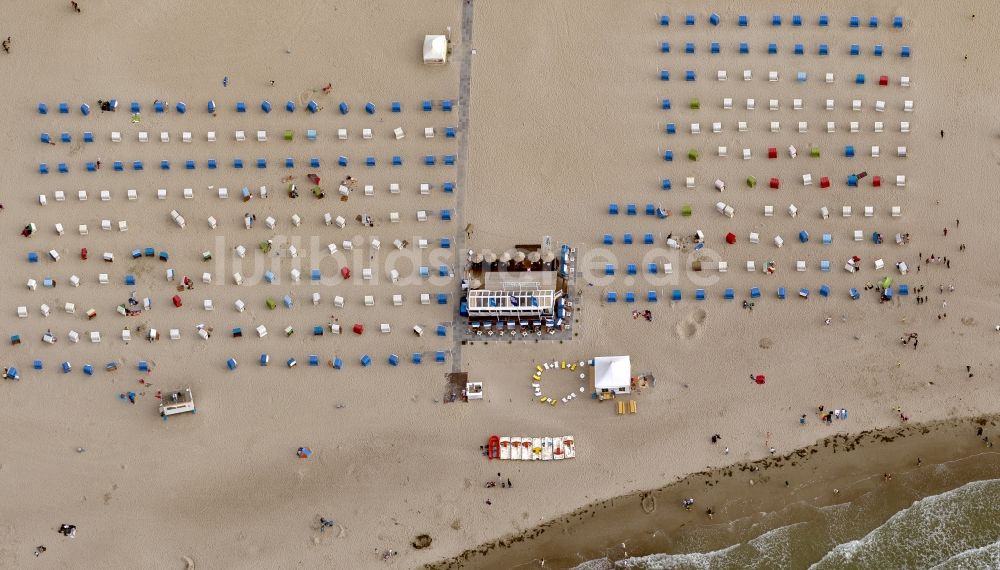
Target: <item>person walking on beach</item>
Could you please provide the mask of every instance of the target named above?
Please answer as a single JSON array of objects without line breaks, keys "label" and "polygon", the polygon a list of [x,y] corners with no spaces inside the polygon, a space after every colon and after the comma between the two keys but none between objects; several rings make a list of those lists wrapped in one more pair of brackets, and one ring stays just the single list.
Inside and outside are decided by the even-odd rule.
[{"label": "person walking on beach", "polygon": [[8,36],[7,39],[2,42],[2,47],[5,52],[6,53],[10,53],[11,37]]},{"label": "person walking on beach", "polygon": [[81,13],[81,10],[78,4],[75,0],[71,0],[70,4],[73,9],[76,13]]},{"label": "person walking on beach", "polygon": [[940,135],[943,140],[944,137],[944,132],[943,128],[940,132]]}]

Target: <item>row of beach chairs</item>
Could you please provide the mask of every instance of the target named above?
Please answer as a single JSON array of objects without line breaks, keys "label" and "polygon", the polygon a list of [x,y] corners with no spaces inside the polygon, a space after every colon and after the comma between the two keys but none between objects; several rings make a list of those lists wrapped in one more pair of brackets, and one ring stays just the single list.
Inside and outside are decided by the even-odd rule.
[{"label": "row of beach chairs", "polygon": [[[453,154],[443,154],[439,158],[434,155],[423,155],[420,159],[425,166],[435,166],[439,164],[446,166],[455,166],[457,157]],[[268,165],[268,159],[262,157],[245,163],[242,158],[234,158],[231,164],[233,169],[242,169],[246,166],[253,165],[258,169],[266,169]],[[126,163],[120,160],[113,160],[111,164],[111,170],[118,172],[126,170]],[[142,171],[146,168],[143,160],[135,160],[129,165],[133,171]],[[197,160],[189,159],[182,162],[183,168],[187,170],[197,170]],[[364,158],[362,164],[368,167],[375,167],[378,163],[376,157],[369,155]],[[84,165],[86,172],[97,172],[99,168],[96,161],[87,161]],[[337,165],[341,167],[348,167],[350,163],[349,157],[341,154],[337,159]],[[218,159],[206,159],[204,166],[211,170],[217,169],[219,165]],[[286,157],[280,163],[286,168],[295,168],[295,161],[293,157]],[[402,166],[404,161],[401,155],[393,155],[390,160],[392,166]],[[320,168],[320,157],[310,157],[308,162],[309,168]],[[62,162],[57,164],[57,172],[62,173],[68,173],[70,169],[68,163]],[[172,166],[171,160],[164,159],[159,162],[160,170],[170,170]],[[48,163],[39,163],[38,170],[39,174],[48,174],[50,170]]]},{"label": "row of beach chairs", "polygon": [[[851,99],[851,111],[859,112],[865,109],[862,99]],[[780,111],[780,99],[773,98],[768,100],[768,111]],[[792,109],[796,111],[804,110],[804,100],[800,98],[792,98]],[[885,112],[887,108],[885,100],[876,100],[875,104],[869,107],[879,112]],[[755,111],[757,107],[757,102],[755,98],[747,98],[745,104],[746,111]],[[913,100],[903,100],[901,107],[902,112],[910,112],[914,110]],[[700,98],[691,98],[687,106],[693,110],[701,110]],[[722,110],[733,110],[733,98],[725,97],[722,101]],[[827,111],[834,111],[836,107],[835,99],[827,98],[823,107]],[[673,105],[671,99],[661,99],[661,109],[670,110]]]},{"label": "row of beach chairs", "polygon": [[[418,183],[418,189],[419,195],[428,195],[438,187],[430,183]],[[213,188],[208,188],[222,200],[229,198],[229,189],[225,187]],[[64,202],[67,198],[66,191],[58,190],[53,192],[52,198],[53,202]],[[446,194],[454,192],[455,186],[453,182],[447,181],[440,185],[441,191]],[[140,196],[138,189],[127,189],[126,194],[127,200],[132,201],[138,200]],[[387,189],[390,194],[402,194],[401,185],[397,183],[389,183]],[[99,190],[98,194],[100,201],[112,201],[112,192],[108,190]],[[194,188],[183,188],[182,193],[183,199],[195,199]],[[247,201],[252,198],[252,194],[248,188],[244,187],[239,194],[242,200]],[[87,201],[91,193],[85,190],[78,190],[77,195],[78,201]],[[168,199],[168,189],[156,189],[156,198],[162,200]],[[375,185],[364,185],[364,196],[375,196]],[[39,194],[39,204],[44,206],[49,204],[49,194]],[[261,188],[260,197],[267,197],[268,192],[265,186]],[[329,220],[326,225],[330,225]]]},{"label": "row of beach chairs", "polygon": [[[430,99],[423,99],[420,104],[421,111],[430,112],[436,107],[443,112],[452,112],[455,106],[452,99],[440,99],[435,106],[435,101]],[[161,114],[171,110],[171,105],[163,101],[156,100],[152,107],[154,113]],[[305,105],[305,109],[311,113],[317,113],[321,108],[315,100],[311,100]],[[376,114],[378,108],[374,102],[368,101],[363,106],[366,113],[370,115]],[[341,101],[336,107],[341,115],[348,115],[351,106],[345,101]],[[141,114],[142,108],[140,101],[131,101],[129,108],[131,114]],[[70,114],[70,104],[66,102],[57,103],[58,114]],[[184,102],[178,102],[172,108],[181,115],[187,112],[189,106]],[[391,113],[399,113],[403,111],[403,104],[399,101],[391,101],[390,106]],[[266,114],[272,112],[273,106],[270,100],[263,100],[260,105],[260,109]],[[234,105],[234,110],[239,113],[246,113],[248,108],[245,101],[237,101]],[[206,112],[214,114],[219,110],[215,100],[209,100],[206,104]],[[49,113],[49,105],[44,102],[39,102],[37,108],[38,114],[45,115]],[[91,112],[91,107],[89,103],[82,103],[79,108],[81,115],[88,116]],[[284,109],[288,112],[294,112],[298,106],[291,100],[287,100],[284,105]],[[116,98],[107,102],[111,111],[117,111],[119,106]]]},{"label": "row of beach chairs", "polygon": [[[862,28],[862,17],[853,15],[848,18],[847,24],[849,28]],[[712,12],[707,18],[709,25],[718,26],[722,23],[722,18],[717,12]],[[897,15],[892,17],[891,24],[893,29],[901,30],[904,25],[903,16]],[[826,14],[820,14],[816,21],[818,27],[826,27],[830,26],[830,17]],[[881,25],[878,15],[872,15],[867,20],[867,28],[876,29]],[[802,27],[804,20],[800,14],[793,14],[790,18],[791,27]],[[750,19],[748,15],[742,14],[737,16],[737,27],[749,27]],[[781,14],[773,14],[770,19],[771,27],[781,27],[784,21]],[[683,26],[695,26],[698,18],[693,14],[686,14],[683,20]],[[668,27],[671,23],[671,17],[667,14],[662,14],[656,19],[661,27]]]},{"label": "row of beach chairs", "polygon": [[[43,132],[39,135],[39,139],[42,144],[50,145],[55,142],[72,143],[74,135],[67,131],[62,131],[58,137],[54,137],[48,132]],[[456,128],[450,126],[439,129],[432,127],[425,127],[423,131],[424,138],[433,139],[440,133],[446,138],[456,138]],[[374,128],[362,128],[360,138],[365,141],[374,139]],[[350,136],[350,130],[346,128],[337,128],[336,140],[348,140]],[[248,140],[247,131],[241,130],[234,130],[234,138],[235,142],[244,142]],[[316,129],[307,129],[304,134],[307,141],[316,141],[320,138]],[[147,143],[151,140],[149,131],[139,131],[136,136],[139,143]],[[180,140],[184,143],[194,143],[194,134],[190,131],[182,131]],[[121,143],[124,139],[121,131],[111,131],[109,140],[114,143]],[[392,139],[399,140],[405,138],[405,133],[401,127],[395,127],[392,132]],[[293,141],[295,137],[295,131],[289,129],[283,131],[281,136],[283,141]],[[257,130],[256,135],[257,142],[268,142],[268,135],[266,130]],[[84,131],[82,137],[84,143],[94,143],[94,131]],[[158,138],[162,144],[171,142],[170,131],[161,131]],[[217,142],[217,131],[207,131],[205,135],[206,142]]]},{"label": "row of beach chairs", "polygon": [[[697,72],[692,69],[688,69],[683,72],[682,79],[687,82],[697,81]],[[767,74],[767,82],[771,83],[780,82],[780,73],[776,70],[769,70]],[[729,70],[716,70],[715,79],[721,82],[729,81]],[[661,67],[659,74],[660,81],[667,82],[671,81],[671,70]],[[796,82],[803,83],[807,82],[809,77],[807,71],[797,71],[794,76]],[[864,85],[867,81],[867,76],[863,73],[856,73],[852,84],[857,85]],[[832,84],[836,82],[836,75],[832,72],[827,72],[823,75],[825,84]],[[744,68],[742,76],[743,81],[748,82],[753,80],[753,70]],[[889,83],[888,75],[880,75],[878,79],[879,86],[887,87]],[[901,76],[900,87],[909,87],[910,81],[909,76]]]},{"label": "row of beach chairs", "polygon": [[[761,299],[763,295],[762,287],[750,287],[747,296],[751,299]],[[697,301],[702,301],[708,298],[706,290],[702,287],[694,290],[692,298]],[[606,303],[617,303],[619,299],[617,291],[608,291],[603,298]],[[669,300],[675,302],[681,301],[685,298],[681,289],[672,289]],[[725,300],[734,300],[736,295],[735,289],[727,288],[723,290],[721,298]],[[832,290],[829,285],[821,284],[818,290],[820,296],[825,298],[831,295]],[[657,291],[647,291],[645,301],[652,303],[658,302],[659,296]],[[785,287],[777,287],[774,292],[777,299],[785,300],[788,294]],[[847,292],[849,298],[853,300],[860,300],[860,293],[856,288],[850,287]],[[807,299],[811,296],[810,288],[801,288],[796,292],[800,298]],[[900,284],[897,288],[900,296],[906,296],[910,293],[908,284]],[[623,300],[627,303],[636,303],[636,296],[634,292],[626,292]],[[881,292],[891,299],[893,295],[892,287],[887,287]]]},{"label": "row of beach chairs", "polygon": [[[855,57],[860,56],[863,50],[860,43],[853,43],[846,49],[845,54]],[[695,55],[698,51],[695,42],[684,42],[681,52],[687,55]],[[830,56],[830,45],[826,43],[818,43],[815,53],[820,56]],[[722,46],[720,42],[713,41],[709,43],[708,52],[713,55],[718,55],[722,53]],[[740,55],[747,55],[751,53],[749,42],[739,42],[735,49]],[[885,53],[885,45],[881,43],[875,43],[872,48],[871,54],[876,57],[882,57]],[[792,49],[792,54],[800,56],[805,55],[807,51],[803,43],[794,43]],[[768,42],[766,49],[766,55],[779,55],[779,45],[775,42]],[[660,53],[672,53],[672,47],[669,41],[660,41],[659,48]],[[901,45],[899,51],[900,57],[909,58],[911,54],[911,48],[907,45]]]}]

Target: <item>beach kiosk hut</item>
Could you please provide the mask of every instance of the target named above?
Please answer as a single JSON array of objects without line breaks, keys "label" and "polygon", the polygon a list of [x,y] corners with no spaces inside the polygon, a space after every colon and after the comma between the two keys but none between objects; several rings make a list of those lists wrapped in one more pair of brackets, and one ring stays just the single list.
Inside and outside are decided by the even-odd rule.
[{"label": "beach kiosk hut", "polygon": [[630,356],[594,357],[593,373],[594,389],[599,394],[626,394],[630,392],[631,374]]},{"label": "beach kiosk hut", "polygon": [[429,65],[442,65],[447,63],[448,47],[448,38],[444,35],[425,35],[423,46],[423,63]]},{"label": "beach kiosk hut", "polygon": [[184,388],[167,393],[164,393],[159,404],[159,415],[165,419],[169,416],[189,412],[194,413],[196,410],[191,389],[189,388]]}]

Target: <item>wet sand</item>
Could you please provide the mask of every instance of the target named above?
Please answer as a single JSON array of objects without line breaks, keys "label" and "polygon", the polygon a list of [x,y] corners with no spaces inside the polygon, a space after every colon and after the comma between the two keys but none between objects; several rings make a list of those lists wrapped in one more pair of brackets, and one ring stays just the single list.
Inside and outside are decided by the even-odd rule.
[{"label": "wet sand", "polygon": [[[847,503],[877,489],[886,517],[911,502],[915,491],[924,496],[959,486],[965,482],[1000,476],[1000,448],[990,447],[975,433],[980,426],[991,440],[1000,437],[1000,415],[895,427],[855,434],[837,434],[790,453],[692,474],[660,489],[638,492],[594,503],[530,529],[465,551],[461,556],[425,567],[436,570],[466,568],[488,569],[538,568],[569,568],[590,560],[605,558],[612,560],[658,553],[708,552],[757,536],[788,521],[775,516],[762,526],[758,515],[802,506],[821,507]],[[923,477],[918,488],[899,489],[901,477],[916,474],[939,474],[947,463],[948,477]],[[689,497],[696,500],[690,511],[683,509],[682,502]],[[705,513],[710,507],[714,513],[711,518]]]}]

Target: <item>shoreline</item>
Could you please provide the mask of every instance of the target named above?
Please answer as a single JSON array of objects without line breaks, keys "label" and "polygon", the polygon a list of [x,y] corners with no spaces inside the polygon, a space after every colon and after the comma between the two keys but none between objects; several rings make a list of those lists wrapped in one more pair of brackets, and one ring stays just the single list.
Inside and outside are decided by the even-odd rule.
[{"label": "shoreline", "polygon": [[[987,446],[975,431],[982,426],[985,436],[999,435],[1000,415],[985,415],[832,435],[789,453],[692,473],[659,488],[639,491],[591,503],[517,534],[509,534],[467,550],[456,556],[423,566],[430,570],[525,568],[555,568],[570,568],[588,561],[604,559],[610,568],[614,560],[660,553],[710,552],[764,533],[781,525],[777,520],[761,527],[754,515],[803,507],[820,508],[847,503],[908,476],[920,483],[897,493],[885,493],[887,516],[920,497],[941,492],[973,480],[1000,477],[1000,453]],[[685,511],[680,504],[687,497],[696,499],[691,511]],[[705,512],[709,507],[714,511],[711,519]],[[925,475],[948,473],[936,478]],[[887,481],[883,475],[887,473],[894,475]]]}]

